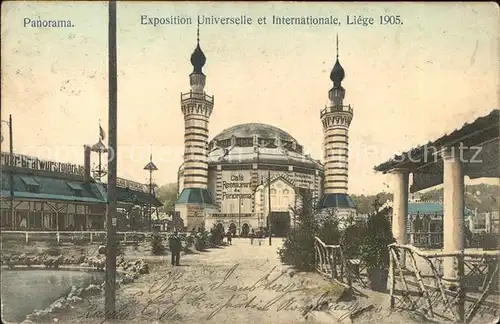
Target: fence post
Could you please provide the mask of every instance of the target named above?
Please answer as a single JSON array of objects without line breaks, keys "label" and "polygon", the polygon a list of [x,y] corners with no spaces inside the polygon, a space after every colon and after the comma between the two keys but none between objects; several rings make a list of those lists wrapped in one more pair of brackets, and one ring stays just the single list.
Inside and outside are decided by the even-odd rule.
[{"label": "fence post", "polygon": [[394,259],[391,246],[389,246],[389,275],[388,273],[390,288],[389,287],[390,293],[390,303],[389,305],[391,310],[393,309],[395,304],[394,293],[395,286],[394,267]]},{"label": "fence post", "polygon": [[90,232],[90,242],[92,245],[93,241],[93,234],[94,233]]},{"label": "fence post", "polygon": [[60,243],[60,235],[59,230],[56,234],[57,242]]},{"label": "fence post", "polygon": [[25,239],[26,245],[29,241],[29,236],[28,232],[25,232]]},{"label": "fence post", "polygon": [[464,271],[464,250],[462,249],[457,257],[457,270],[459,290],[458,291],[458,297],[457,310],[459,318],[459,322],[461,323],[465,323],[465,296]]},{"label": "fence post", "polygon": [[126,242],[127,242],[127,233],[124,233],[124,237],[123,241]]}]

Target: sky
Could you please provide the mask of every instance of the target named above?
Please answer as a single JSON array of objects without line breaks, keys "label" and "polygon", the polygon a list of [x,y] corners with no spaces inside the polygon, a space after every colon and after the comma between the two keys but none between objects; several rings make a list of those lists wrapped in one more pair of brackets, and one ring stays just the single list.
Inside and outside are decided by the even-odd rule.
[{"label": "sky", "polygon": [[[373,167],[404,151],[437,138],[499,107],[498,8],[494,3],[305,3],[279,2],[251,3],[163,2],[121,2],[117,4],[118,81],[118,176],[145,183],[149,177],[144,169],[151,151],[158,170],[153,174],[157,184],[176,181],[177,169],[182,161],[184,125],[180,105],[180,93],[189,91],[190,56],[196,44],[196,16],[247,16],[253,19],[253,25],[200,25],[200,44],[208,60],[203,70],[207,77],[206,92],[215,96],[215,105],[209,126],[211,139],[223,130],[237,124],[255,122],[277,126],[295,137],[313,158],[322,159],[323,134],[319,112],[328,102],[328,91],[332,85],[329,75],[335,61],[337,33],[339,40],[339,59],[347,74],[342,84],[346,90],[345,104],[353,106],[354,116],[350,129],[349,192],[353,194],[371,194],[384,190],[391,179],[373,171]],[[14,152],[46,159],[83,164],[83,145],[97,143],[99,134],[99,120],[107,132],[108,86],[108,6],[106,2],[37,2],[2,2],[1,51],[2,60],[1,107],[3,120],[13,114]],[[268,22],[273,15],[288,16],[339,17],[340,26],[273,25]],[[192,25],[141,25],[141,15],[152,17],[184,16],[192,18]],[[73,28],[24,28],[25,19],[71,20]],[[346,25],[347,15],[373,17],[377,24],[369,26]],[[403,25],[378,25],[380,15],[399,16]],[[268,25],[258,25],[257,18],[266,16]],[[3,150],[7,150],[8,135],[4,134]]]}]

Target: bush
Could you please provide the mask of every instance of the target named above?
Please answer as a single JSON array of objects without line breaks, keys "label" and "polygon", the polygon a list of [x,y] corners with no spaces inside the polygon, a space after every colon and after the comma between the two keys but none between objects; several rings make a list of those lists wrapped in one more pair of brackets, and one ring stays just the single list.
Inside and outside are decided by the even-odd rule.
[{"label": "bush", "polygon": [[53,247],[49,247],[44,253],[50,256],[58,256],[62,254],[61,248],[52,246]]},{"label": "bush", "polygon": [[389,250],[388,246],[396,241],[392,233],[388,216],[388,211],[384,209],[370,216],[369,217],[366,227],[366,231],[363,240],[361,258],[368,269],[387,269],[389,265]]},{"label": "bush", "polygon": [[[297,216],[295,225],[284,240],[283,247],[278,250],[278,254],[282,263],[293,266],[296,269],[300,271],[310,271],[314,270],[314,252],[315,236],[319,231],[319,227],[314,218],[313,211],[312,198],[309,190],[301,190],[299,193],[302,203],[302,207],[293,211]],[[329,228],[324,226],[323,230],[327,230]]]},{"label": "bush", "polygon": [[318,236],[325,244],[330,245],[336,245],[340,244],[341,236],[342,233],[339,229],[339,224],[338,220],[334,219],[327,219],[319,226],[319,230],[316,236]]},{"label": "bush", "polygon": [[345,228],[341,236],[340,243],[342,250],[343,256],[347,259],[356,259],[360,257],[361,251],[361,247],[364,243],[364,238],[366,231],[366,225],[363,223],[353,223]]},{"label": "bush", "polygon": [[165,247],[163,243],[163,238],[161,235],[157,233],[153,233],[151,236],[150,242],[151,246],[151,253],[154,255],[161,255],[165,254]]},{"label": "bush", "polygon": [[222,228],[217,226],[215,223],[214,226],[209,236],[209,242],[213,244],[214,245],[222,245],[224,234],[224,232]]},{"label": "bush", "polygon": [[204,231],[201,232],[196,234],[195,243],[195,249],[198,251],[203,251],[206,249],[208,241],[208,232]]}]

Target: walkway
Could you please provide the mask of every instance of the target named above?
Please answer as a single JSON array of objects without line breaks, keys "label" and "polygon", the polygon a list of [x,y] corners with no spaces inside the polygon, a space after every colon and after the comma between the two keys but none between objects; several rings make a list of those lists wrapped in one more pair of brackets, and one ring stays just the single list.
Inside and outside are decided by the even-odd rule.
[{"label": "walkway", "polygon": [[[303,315],[305,305],[316,304],[319,297],[329,290],[332,295],[340,294],[342,288],[324,281],[318,274],[296,274],[280,264],[277,253],[277,247],[282,245],[281,239],[273,239],[273,245],[269,246],[266,238],[260,247],[256,241],[252,247],[249,239],[233,239],[233,245],[227,247],[181,257],[181,267],[172,267],[164,257],[151,267],[151,274],[142,277],[118,292],[117,313],[121,320],[116,323],[158,323],[162,322],[177,323],[258,323],[265,324],[324,323],[309,316],[306,320]],[[60,322],[69,323],[86,322],[91,323],[102,317],[103,297],[90,299],[90,307],[79,307],[73,311],[70,318],[59,318]]]}]

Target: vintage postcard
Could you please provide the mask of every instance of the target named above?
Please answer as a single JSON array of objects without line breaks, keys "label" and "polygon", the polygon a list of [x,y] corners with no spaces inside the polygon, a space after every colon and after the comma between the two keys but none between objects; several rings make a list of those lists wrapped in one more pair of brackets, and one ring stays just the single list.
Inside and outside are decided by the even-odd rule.
[{"label": "vintage postcard", "polygon": [[1,154],[0,159],[1,273],[1,318],[3,323],[251,323],[274,324],[313,323],[493,323],[499,320],[499,79],[499,6],[492,2],[393,3],[389,2],[230,2],[114,1],[3,1],[1,13]]}]

